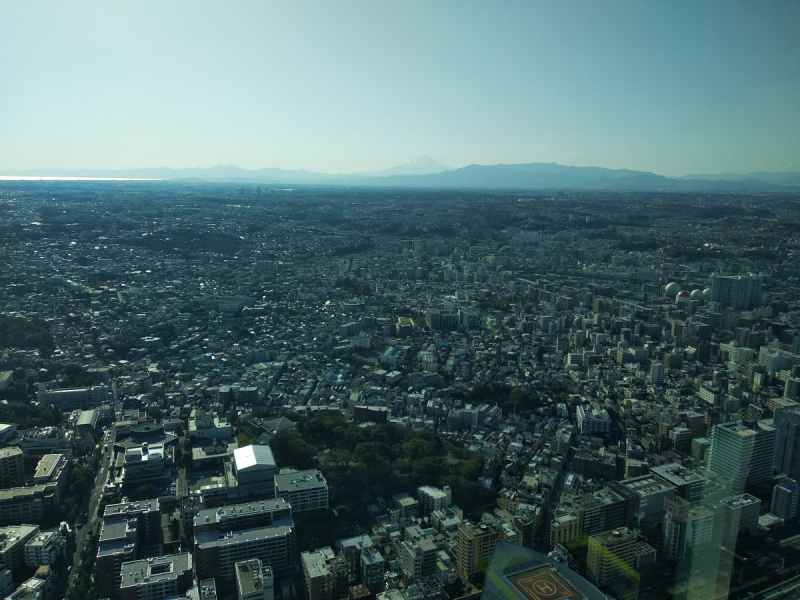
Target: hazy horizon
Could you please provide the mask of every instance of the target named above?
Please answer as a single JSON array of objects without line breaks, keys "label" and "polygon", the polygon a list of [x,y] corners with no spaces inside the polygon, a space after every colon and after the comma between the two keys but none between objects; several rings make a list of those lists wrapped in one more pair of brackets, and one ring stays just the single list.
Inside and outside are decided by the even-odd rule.
[{"label": "hazy horizon", "polygon": [[636,2],[512,2],[501,5],[461,2],[382,4],[363,2],[323,3],[176,3],[0,3],[0,18],[7,26],[0,48],[0,171],[63,169],[207,168],[219,165],[351,174],[389,169],[424,154],[449,167],[540,162],[646,171],[667,175],[800,171],[800,60],[800,3],[784,1],[766,5],[742,2],[644,4]]}]

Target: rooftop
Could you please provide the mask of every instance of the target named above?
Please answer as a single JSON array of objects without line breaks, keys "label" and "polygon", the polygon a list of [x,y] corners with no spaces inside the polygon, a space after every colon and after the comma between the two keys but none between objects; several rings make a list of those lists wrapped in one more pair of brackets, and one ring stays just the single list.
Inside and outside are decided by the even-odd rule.
[{"label": "rooftop", "polygon": [[188,553],[182,553],[155,558],[151,558],[123,563],[121,567],[121,580],[120,589],[146,583],[150,584],[177,578],[192,569],[192,556]]},{"label": "rooftop", "polygon": [[269,446],[261,445],[252,445],[234,450],[234,459],[237,471],[241,471],[249,469],[272,468],[276,468],[276,464],[271,450]]}]

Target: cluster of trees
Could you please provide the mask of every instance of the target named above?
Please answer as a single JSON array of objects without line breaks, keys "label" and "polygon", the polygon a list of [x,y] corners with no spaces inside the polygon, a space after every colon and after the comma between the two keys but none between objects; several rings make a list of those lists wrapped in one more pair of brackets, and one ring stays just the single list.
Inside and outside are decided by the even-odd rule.
[{"label": "cluster of trees", "polygon": [[50,332],[50,328],[46,321],[37,317],[25,318],[0,315],[0,348],[29,348],[38,349],[41,357],[50,357],[55,347],[53,337]]},{"label": "cluster of trees", "polygon": [[80,552],[80,564],[77,568],[73,581],[66,595],[67,600],[84,600],[88,598],[99,598],[95,583],[92,580],[92,573],[95,561],[99,536],[94,530],[86,539],[83,547]]},{"label": "cluster of trees", "polygon": [[71,470],[69,478],[71,493],[80,497],[92,488],[94,479],[92,470],[84,465],[75,465]]},{"label": "cluster of trees", "polygon": [[491,501],[492,494],[478,487],[476,481],[481,476],[484,460],[483,453],[469,453],[442,440],[427,430],[414,430],[389,424],[378,425],[362,428],[336,416],[317,415],[310,417],[291,416],[297,421],[297,429],[282,432],[273,438],[270,445],[279,466],[293,466],[303,469],[320,467],[332,490],[331,507],[357,517],[364,509],[368,497],[392,495],[404,491],[414,491],[420,485],[451,486],[454,502],[466,508],[476,507]]},{"label": "cluster of trees", "polygon": [[158,497],[158,491],[154,485],[150,484],[145,484],[138,487],[134,492],[132,496],[134,501],[143,501],[156,498]]},{"label": "cluster of trees", "polygon": [[30,401],[34,398],[34,390],[32,379],[25,378],[15,380],[14,384],[0,394],[0,398],[7,401],[0,404],[0,422],[7,423],[17,423],[20,430],[38,427],[58,425],[62,422],[63,416],[59,409],[51,405],[32,405]]},{"label": "cluster of trees", "polygon": [[466,398],[473,403],[493,403],[498,405],[504,414],[513,412],[522,413],[531,411],[542,406],[543,401],[534,397],[522,389],[505,385],[495,381],[481,382],[472,387],[466,394]]}]

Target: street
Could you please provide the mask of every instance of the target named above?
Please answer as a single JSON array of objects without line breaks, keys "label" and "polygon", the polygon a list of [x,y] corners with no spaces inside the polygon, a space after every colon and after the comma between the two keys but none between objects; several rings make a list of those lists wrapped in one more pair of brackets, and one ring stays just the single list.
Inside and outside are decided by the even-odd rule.
[{"label": "street", "polygon": [[[112,431],[107,442],[109,450],[104,452],[103,459],[90,494],[85,497],[78,507],[78,511],[76,519],[76,548],[71,569],[68,580],[68,587],[72,585],[73,579],[80,566],[80,555],[88,532],[92,531],[100,520],[96,513],[99,502],[102,496],[110,465],[110,461],[113,454],[114,435]],[[78,523],[85,523],[79,530]]]}]

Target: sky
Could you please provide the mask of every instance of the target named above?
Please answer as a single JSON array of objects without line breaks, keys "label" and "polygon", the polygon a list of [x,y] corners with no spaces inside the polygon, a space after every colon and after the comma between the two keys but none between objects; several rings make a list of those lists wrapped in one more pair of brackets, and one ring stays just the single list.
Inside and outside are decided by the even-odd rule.
[{"label": "sky", "polygon": [[0,4],[0,170],[169,167],[204,167],[233,164],[250,169],[273,167],[333,173],[362,172],[390,167],[424,154],[446,165],[546,162],[650,171],[665,175],[765,171],[800,171],[800,1],[673,1],[444,1],[200,1],[72,2],[3,0]]}]

